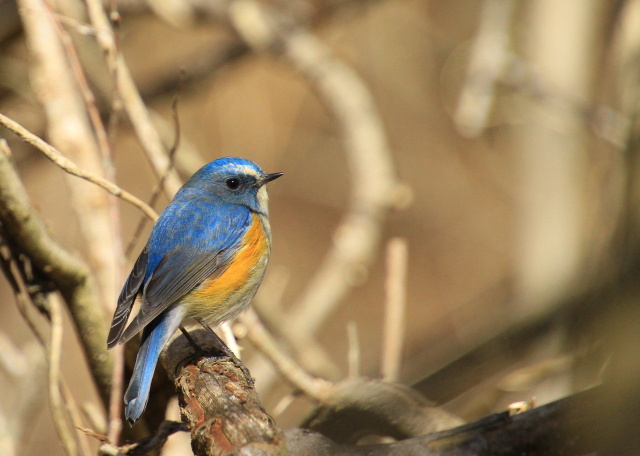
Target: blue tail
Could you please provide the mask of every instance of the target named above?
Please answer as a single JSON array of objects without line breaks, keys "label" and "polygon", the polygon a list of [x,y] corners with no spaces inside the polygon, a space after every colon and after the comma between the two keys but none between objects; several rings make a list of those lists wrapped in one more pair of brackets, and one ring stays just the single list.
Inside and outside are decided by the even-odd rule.
[{"label": "blue tail", "polygon": [[158,315],[142,332],[142,343],[138,353],[132,377],[124,397],[125,407],[125,417],[132,426],[138,420],[145,409],[148,401],[151,383],[159,356],[165,344],[181,323],[183,313],[180,307],[175,307]]}]

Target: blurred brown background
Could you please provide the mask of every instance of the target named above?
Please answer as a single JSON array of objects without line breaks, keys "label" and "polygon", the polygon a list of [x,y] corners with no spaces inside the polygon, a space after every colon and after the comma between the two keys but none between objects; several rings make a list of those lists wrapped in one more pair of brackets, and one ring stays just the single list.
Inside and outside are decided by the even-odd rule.
[{"label": "blurred brown background", "polygon": [[[505,408],[510,402],[535,398],[543,404],[600,381],[609,351],[602,348],[604,333],[586,328],[608,328],[606,308],[616,297],[605,280],[621,276],[636,247],[635,172],[640,1],[386,0],[382,1],[276,2],[267,5],[298,19],[345,64],[356,72],[376,103],[399,183],[398,202],[383,224],[383,235],[373,261],[348,278],[353,288],[317,333],[317,339],[340,370],[316,373],[340,380],[347,372],[347,325],[354,321],[359,336],[362,375],[380,377],[384,306],[385,246],[390,237],[404,237],[409,247],[406,324],[400,381],[412,385],[474,349],[509,330],[539,319],[552,322],[535,337],[523,332],[527,346],[503,364],[473,373],[495,360],[488,350],[468,364],[457,397],[431,397],[468,421]],[[171,103],[176,90],[175,78],[182,67],[187,75],[179,96],[181,139],[176,161],[183,180],[203,162],[233,154],[254,160],[269,172],[285,172],[285,176],[270,186],[273,254],[259,303],[270,300],[265,291],[281,288],[284,309],[300,296],[322,260],[347,205],[352,181],[339,122],[308,80],[278,53],[246,51],[214,67],[209,60],[239,43],[226,26],[201,19],[178,1],[122,1],[119,45],[167,146],[173,139]],[[0,280],[0,352],[5,353],[0,376],[0,439],[27,427],[26,438],[14,454],[61,454],[48,410],[44,369],[29,382],[16,381],[42,360],[30,332],[17,311],[8,285]],[[0,111],[46,139],[48,123],[30,86],[30,57],[14,1],[0,0]],[[31,198],[56,239],[82,256],[93,247],[83,241],[62,171],[2,129]],[[117,184],[146,200],[155,180],[127,121],[121,120],[113,149]],[[74,38],[105,118],[109,112],[110,82],[94,38],[80,33],[85,19],[82,2],[59,2],[62,14],[79,18],[64,24]],[[98,404],[70,326],[65,331],[63,374],[80,402]],[[296,426],[311,403],[299,398],[275,420],[283,427]],[[141,214],[121,202],[122,237],[128,243]],[[265,407],[271,412],[289,388],[276,379],[271,388],[262,390]],[[26,394],[35,401],[23,415],[29,421],[12,425],[12,411],[24,406]],[[575,320],[583,300],[590,302],[584,326]],[[592,289],[607,297],[593,304]]]}]

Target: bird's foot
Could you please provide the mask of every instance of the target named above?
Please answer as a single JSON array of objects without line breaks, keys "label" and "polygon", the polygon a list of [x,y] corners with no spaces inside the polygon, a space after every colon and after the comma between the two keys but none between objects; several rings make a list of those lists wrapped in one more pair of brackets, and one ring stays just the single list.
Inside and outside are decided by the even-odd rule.
[{"label": "bird's foot", "polygon": [[254,388],[254,382],[252,377],[248,369],[229,347],[222,340],[215,332],[212,328],[203,321],[197,320],[200,325],[206,330],[210,332],[214,338],[216,342],[216,347],[222,355],[231,359],[233,363],[241,369],[246,379],[249,386]]}]

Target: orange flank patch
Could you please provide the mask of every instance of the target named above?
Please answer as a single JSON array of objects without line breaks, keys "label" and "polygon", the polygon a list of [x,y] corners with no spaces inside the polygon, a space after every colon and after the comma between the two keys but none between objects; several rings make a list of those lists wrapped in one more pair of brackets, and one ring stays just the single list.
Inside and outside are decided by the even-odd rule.
[{"label": "orange flank patch", "polygon": [[219,276],[204,282],[198,289],[194,290],[193,296],[196,302],[196,313],[201,305],[209,308],[224,305],[234,292],[245,293],[245,287],[251,283],[254,274],[261,276],[264,269],[264,264],[262,260],[268,248],[267,240],[259,216],[252,214],[252,225],[242,239],[242,246],[234,258],[227,266],[224,272]]}]

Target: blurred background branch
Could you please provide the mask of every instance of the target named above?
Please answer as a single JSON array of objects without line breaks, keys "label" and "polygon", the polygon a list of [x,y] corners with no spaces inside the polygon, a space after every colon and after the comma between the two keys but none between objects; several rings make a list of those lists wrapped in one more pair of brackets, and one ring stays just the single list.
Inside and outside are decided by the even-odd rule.
[{"label": "blurred background branch", "polygon": [[106,401],[109,389],[112,364],[104,343],[106,332],[104,325],[104,315],[101,307],[96,305],[98,299],[89,270],[85,263],[70,254],[50,237],[31,204],[21,182],[10,163],[9,158],[5,153],[0,153],[0,217],[4,242],[12,246],[15,252],[25,256],[33,264],[33,268],[54,284],[56,288],[66,300],[72,316],[77,323],[77,328],[94,378],[98,386],[102,399]]}]

